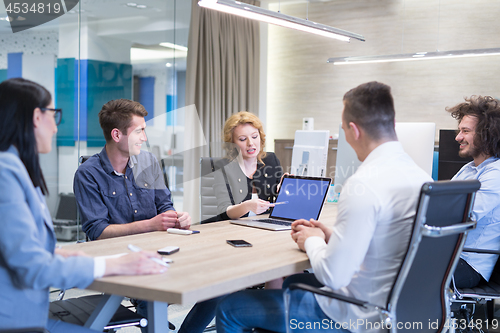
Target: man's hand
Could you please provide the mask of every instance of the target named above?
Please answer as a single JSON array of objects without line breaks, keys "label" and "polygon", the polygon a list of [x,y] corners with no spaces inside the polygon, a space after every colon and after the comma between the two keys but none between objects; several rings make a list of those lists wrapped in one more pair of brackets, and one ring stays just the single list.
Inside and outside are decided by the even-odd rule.
[{"label": "man's hand", "polygon": [[188,212],[177,212],[178,219],[178,223],[176,226],[176,228],[185,229],[189,229],[191,224],[191,218]]},{"label": "man's hand", "polygon": [[320,228],[324,234],[325,236],[325,242],[328,243],[330,239],[330,237],[332,233],[332,229],[326,226],[321,222],[316,220],[311,219],[310,221],[314,227]]},{"label": "man's hand", "polygon": [[319,221],[312,219],[308,221],[304,219],[300,219],[293,222],[291,228],[292,226],[292,232],[291,230],[292,237],[295,232],[297,232],[295,230],[297,226],[302,225],[308,227],[315,227],[319,228],[323,231],[325,238],[325,242],[329,242],[330,237],[332,233],[332,229],[326,226],[322,223]]},{"label": "man's hand", "polygon": [[134,275],[157,274],[162,273],[166,271],[166,267],[162,266],[149,258],[157,258],[161,260],[161,256],[151,251],[142,251],[137,253],[132,253],[116,258],[110,258],[106,259],[106,268],[104,276],[117,275]]},{"label": "man's hand", "polygon": [[318,222],[312,219],[309,221],[303,219],[297,220],[292,223],[292,230],[291,234],[292,238],[297,244],[300,249],[305,252],[305,248],[304,244],[308,237],[317,236],[325,239],[325,235],[321,228],[314,226],[313,221]]},{"label": "man's hand", "polygon": [[180,225],[178,223],[177,212],[173,211],[174,210],[170,210],[159,214],[151,219],[150,220],[151,227],[152,231],[164,231],[168,229],[169,228],[176,228]]}]

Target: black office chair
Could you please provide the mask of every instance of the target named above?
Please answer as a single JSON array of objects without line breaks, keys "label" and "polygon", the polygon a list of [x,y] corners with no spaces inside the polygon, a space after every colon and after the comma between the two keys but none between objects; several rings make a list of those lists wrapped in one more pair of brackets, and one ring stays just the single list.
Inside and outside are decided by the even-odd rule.
[{"label": "black office chair", "polygon": [[215,182],[214,175],[214,171],[216,170],[215,165],[221,158],[209,157],[200,157],[200,169],[201,173],[200,178],[200,216],[201,224],[219,221],[219,218],[217,210],[217,201],[214,193],[213,186]]},{"label": "black office chair", "polygon": [[[82,326],[86,323],[94,310],[99,304],[102,298],[102,294],[96,294],[63,300],[59,300],[51,302],[49,308],[49,319],[60,320],[65,322]],[[114,315],[106,326],[104,327],[104,331],[112,331],[119,328],[133,326],[146,327],[148,323],[147,319],[128,308],[123,305],[120,305]]]},{"label": "black office chair", "polygon": [[[471,323],[471,325],[466,328],[471,332],[475,322],[471,320],[475,313],[476,305],[486,305],[485,312],[485,321],[489,320],[490,327],[492,323],[491,321],[494,317],[494,299],[500,299],[500,260],[497,261],[489,281],[482,280],[476,287],[470,288],[457,288],[454,285],[455,296],[454,303],[458,303],[461,307],[458,311],[457,317],[461,319],[465,319],[467,323]],[[464,248],[462,252],[469,252],[491,254],[500,254],[500,251],[469,248]],[[466,306],[469,304],[475,305],[472,309]],[[484,320],[481,324],[485,324]]]},{"label": "black office chair", "polygon": [[[461,252],[467,232],[476,227],[476,222],[471,220],[471,214],[475,193],[480,187],[480,182],[476,180],[465,181],[446,181],[426,183],[422,187],[412,234],[406,254],[391,290],[386,303],[375,305],[365,301],[326,291],[304,284],[291,284],[288,292],[298,289],[305,290],[359,306],[367,308],[374,307],[379,311],[381,319],[387,327],[391,326],[391,333],[398,332],[398,324],[413,323],[422,323],[422,327],[417,328],[419,332],[442,332],[448,329],[447,325],[450,317],[450,304],[453,294],[450,286],[450,282]],[[428,325],[429,322],[438,323],[437,328],[432,325]]]}]

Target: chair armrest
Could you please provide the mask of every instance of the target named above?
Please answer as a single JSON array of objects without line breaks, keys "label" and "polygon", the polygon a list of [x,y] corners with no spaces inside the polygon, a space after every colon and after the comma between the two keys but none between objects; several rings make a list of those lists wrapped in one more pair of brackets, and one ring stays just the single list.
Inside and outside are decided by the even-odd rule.
[{"label": "chair armrest", "polygon": [[467,248],[463,248],[463,252],[483,253],[488,254],[499,254],[500,256],[500,250],[495,250],[483,249]]},{"label": "chair armrest", "polygon": [[441,227],[436,227],[425,224],[422,227],[422,235],[430,237],[439,237],[446,236],[454,234],[462,233],[476,228],[476,221],[471,222],[467,222],[449,226]]},{"label": "chair armrest", "polygon": [[359,300],[358,299],[342,295],[328,291],[324,290],[302,283],[294,283],[289,286],[290,290],[300,289],[331,298],[333,298],[341,301],[360,306],[366,308],[371,305],[376,306],[367,302]]}]

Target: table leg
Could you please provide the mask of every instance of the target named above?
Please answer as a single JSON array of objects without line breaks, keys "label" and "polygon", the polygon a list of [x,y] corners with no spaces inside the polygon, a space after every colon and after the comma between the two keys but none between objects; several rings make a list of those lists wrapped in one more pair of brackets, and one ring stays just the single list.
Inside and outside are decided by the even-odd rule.
[{"label": "table leg", "polygon": [[148,313],[148,333],[169,333],[168,314],[168,303],[156,301],[147,301]]},{"label": "table leg", "polygon": [[109,322],[115,313],[121,303],[123,296],[113,295],[109,295],[105,294],[102,298],[98,305],[88,319],[84,326],[85,327],[99,331],[102,331],[104,327],[108,325]]}]

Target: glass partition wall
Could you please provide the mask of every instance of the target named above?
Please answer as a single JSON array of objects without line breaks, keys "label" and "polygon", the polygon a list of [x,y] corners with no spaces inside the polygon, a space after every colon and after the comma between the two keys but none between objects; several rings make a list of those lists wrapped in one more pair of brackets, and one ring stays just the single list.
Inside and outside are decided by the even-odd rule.
[{"label": "glass partition wall", "polygon": [[98,121],[98,114],[103,104],[110,100],[123,98],[137,101],[144,105],[148,112],[146,133],[149,139],[141,148],[152,152],[160,162],[177,210],[182,210],[183,186],[183,160],[182,155],[184,132],[182,112],[173,112],[185,105],[185,82],[187,47],[191,1],[177,0],[140,0],[133,2],[114,0],[62,0],[64,15],[47,22],[13,34],[11,21],[19,24],[30,20],[29,16],[14,12],[12,8],[5,8],[4,3],[0,3],[0,82],[9,78],[22,77],[40,83],[51,92],[56,108],[63,108],[63,117],[53,141],[53,148],[50,154],[41,155],[41,164],[49,189],[47,200],[55,225],[59,241],[84,240],[73,194],[73,178],[81,157],[99,153],[106,143]]}]

